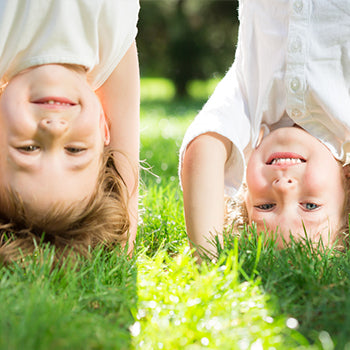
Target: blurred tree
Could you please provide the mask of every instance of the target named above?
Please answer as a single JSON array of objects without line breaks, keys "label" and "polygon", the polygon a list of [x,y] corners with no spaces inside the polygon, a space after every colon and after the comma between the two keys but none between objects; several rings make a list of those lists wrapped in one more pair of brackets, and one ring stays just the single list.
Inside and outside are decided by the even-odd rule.
[{"label": "blurred tree", "polygon": [[195,79],[207,79],[217,75],[223,75],[232,63],[234,56],[238,25],[237,12],[238,0],[140,0],[141,8],[139,24],[138,45],[140,58],[141,74],[149,76],[163,76],[171,79],[175,84],[178,95],[182,96],[187,94],[186,86],[189,81]]}]

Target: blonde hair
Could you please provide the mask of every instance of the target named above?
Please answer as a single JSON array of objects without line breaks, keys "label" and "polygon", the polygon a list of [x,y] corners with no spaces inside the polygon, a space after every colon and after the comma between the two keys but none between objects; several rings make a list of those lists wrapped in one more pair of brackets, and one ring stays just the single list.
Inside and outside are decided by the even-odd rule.
[{"label": "blonde hair", "polygon": [[343,222],[337,231],[334,240],[338,240],[337,249],[342,250],[349,249],[350,241],[349,243],[349,238],[350,204],[350,184],[349,177],[347,173],[350,166],[350,164],[347,163],[343,165],[344,170],[342,176],[342,181],[344,189],[345,199],[343,205],[342,212]]},{"label": "blonde hair", "polygon": [[245,203],[245,194],[247,190],[246,184],[244,183],[234,197],[225,196],[225,203],[224,224],[224,228],[227,232],[227,230],[232,231],[234,234],[239,235],[249,222],[248,214],[247,209]]},{"label": "blonde hair", "polygon": [[56,205],[41,217],[35,218],[21,200],[19,195],[9,190],[7,197],[11,211],[15,215],[10,215],[0,212],[0,261],[7,263],[33,253],[41,243],[49,243],[55,247],[55,255],[58,260],[67,256],[77,254],[88,256],[90,247],[94,247],[99,244],[109,245],[126,241],[129,227],[128,200],[128,190],[121,176],[115,166],[113,158],[113,151],[105,149],[102,159],[101,166],[96,188],[93,195],[85,206],[75,205],[65,208],[61,205]]}]

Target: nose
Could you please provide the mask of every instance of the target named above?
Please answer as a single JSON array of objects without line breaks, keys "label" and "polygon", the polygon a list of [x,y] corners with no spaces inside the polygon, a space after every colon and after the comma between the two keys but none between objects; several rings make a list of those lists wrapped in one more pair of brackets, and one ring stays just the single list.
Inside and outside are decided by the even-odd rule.
[{"label": "nose", "polygon": [[275,179],[272,184],[273,188],[279,192],[284,193],[289,191],[295,188],[296,186],[296,181],[295,179],[291,177],[287,177],[283,176]]},{"label": "nose", "polygon": [[65,119],[54,117],[56,118],[43,118],[39,123],[39,127],[44,131],[54,136],[59,136],[63,134],[67,131],[68,127],[68,123]]}]

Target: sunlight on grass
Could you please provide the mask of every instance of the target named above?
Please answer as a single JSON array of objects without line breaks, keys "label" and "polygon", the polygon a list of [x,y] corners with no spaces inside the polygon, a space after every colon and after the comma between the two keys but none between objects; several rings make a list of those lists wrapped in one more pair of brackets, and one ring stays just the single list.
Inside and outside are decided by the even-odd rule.
[{"label": "sunlight on grass", "polygon": [[[144,101],[156,100],[161,101],[169,101],[175,97],[175,87],[173,83],[169,80],[164,78],[156,77],[141,78],[141,100]],[[190,98],[195,99],[207,99],[213,92],[216,86],[220,80],[220,78],[213,78],[205,81],[199,80],[194,80],[189,82],[187,87],[188,93]]]},{"label": "sunlight on grass", "polygon": [[149,184],[145,192],[141,197],[140,210],[141,211],[140,220],[137,243],[141,250],[146,249],[147,255],[151,256],[156,255],[159,249],[166,250],[170,255],[177,254],[184,245],[188,246],[188,242],[183,218],[183,211],[182,192],[176,182],[171,182],[166,186],[159,186],[157,183]]},{"label": "sunlight on grass", "polygon": [[215,78],[205,81],[195,80],[190,82],[188,86],[188,91],[190,96],[195,99],[207,99],[213,92],[215,88],[221,79],[219,78]]},{"label": "sunlight on grass", "polygon": [[147,78],[141,78],[141,100],[164,100],[168,101],[172,99],[175,95],[175,88],[173,84],[170,80],[162,78]]},{"label": "sunlight on grass", "polygon": [[200,270],[189,253],[183,252],[173,259],[169,258],[164,252],[160,251],[152,261],[143,254],[138,258],[138,309],[135,316],[136,322],[130,327],[134,340],[136,349],[235,349],[239,350],[252,349],[298,349],[300,345],[308,345],[306,339],[293,329],[297,326],[297,321],[291,318],[276,317],[270,309],[268,297],[263,293],[257,282],[239,282],[238,275],[237,256],[231,255],[224,265],[202,266]]}]

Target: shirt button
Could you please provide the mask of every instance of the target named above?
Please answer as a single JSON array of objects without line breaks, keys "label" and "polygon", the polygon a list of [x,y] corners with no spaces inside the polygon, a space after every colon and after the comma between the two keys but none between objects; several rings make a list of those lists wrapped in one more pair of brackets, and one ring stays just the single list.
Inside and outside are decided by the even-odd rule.
[{"label": "shirt button", "polygon": [[296,77],[292,79],[290,83],[290,87],[292,91],[297,92],[295,91],[299,90],[300,86],[300,82],[298,78]]},{"label": "shirt button", "polygon": [[296,0],[293,5],[295,12],[300,13],[302,12],[303,8],[303,4],[302,0]]},{"label": "shirt button", "polygon": [[301,50],[301,42],[300,38],[297,38],[291,42],[290,48],[292,52],[300,52]]},{"label": "shirt button", "polygon": [[301,111],[299,109],[295,108],[292,110],[292,117],[295,118],[300,117],[301,115]]}]

